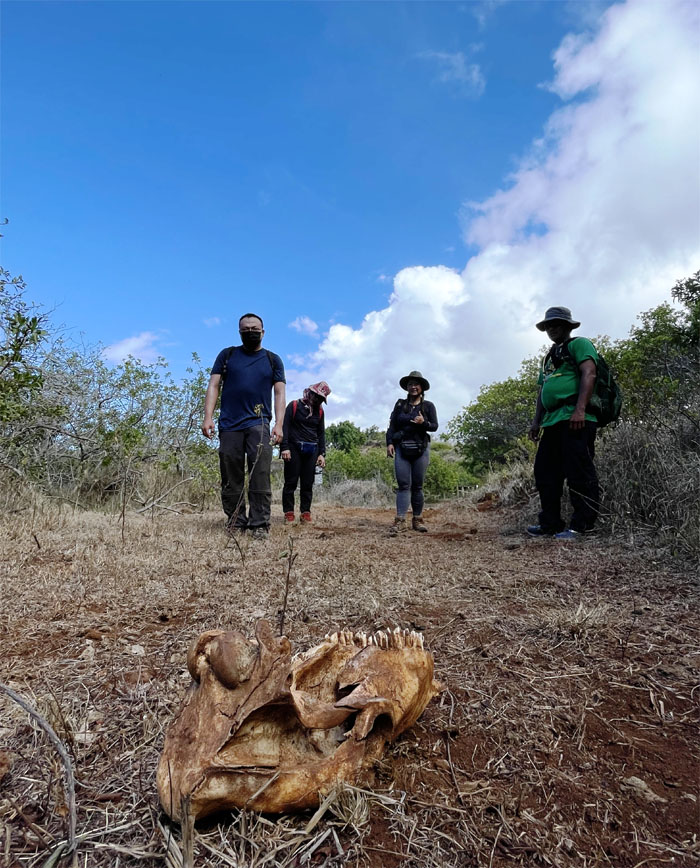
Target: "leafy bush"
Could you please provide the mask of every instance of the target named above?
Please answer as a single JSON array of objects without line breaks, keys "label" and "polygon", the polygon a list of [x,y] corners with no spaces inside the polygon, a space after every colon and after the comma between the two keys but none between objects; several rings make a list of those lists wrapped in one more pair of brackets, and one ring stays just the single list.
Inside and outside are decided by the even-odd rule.
[{"label": "leafy bush", "polygon": [[[327,452],[326,478],[329,486],[345,479],[366,480],[378,480],[395,489],[394,462],[387,457],[385,448],[371,447],[363,450],[355,449],[348,452],[332,449]],[[433,500],[453,495],[458,487],[468,486],[474,482],[474,478],[459,462],[447,459],[441,454],[442,450],[434,451],[431,444],[431,454],[425,481],[425,494],[427,499]]]}]

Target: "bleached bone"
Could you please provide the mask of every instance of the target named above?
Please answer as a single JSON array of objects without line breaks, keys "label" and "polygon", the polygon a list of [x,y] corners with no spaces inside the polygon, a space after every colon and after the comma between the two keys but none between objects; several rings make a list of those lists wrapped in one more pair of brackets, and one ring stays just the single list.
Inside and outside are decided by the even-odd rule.
[{"label": "bleached bone", "polygon": [[441,686],[433,680],[433,657],[422,646],[418,634],[395,630],[367,635],[347,630],[332,634],[323,643],[292,658],[291,644],[287,638],[275,636],[268,621],[257,622],[254,641],[237,632],[209,631],[193,642],[188,653],[188,667],[193,680],[178,714],[168,729],[156,776],[161,805],[172,818],[181,820],[181,805],[187,803],[194,820],[223,809],[244,808],[275,813],[311,808],[340,781],[358,784],[382,753],[387,742],[412,725]]}]

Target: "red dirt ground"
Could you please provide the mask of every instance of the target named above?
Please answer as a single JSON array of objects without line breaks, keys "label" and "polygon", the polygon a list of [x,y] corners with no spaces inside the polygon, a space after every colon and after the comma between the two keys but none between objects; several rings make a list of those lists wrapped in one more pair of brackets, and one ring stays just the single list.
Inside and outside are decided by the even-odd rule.
[{"label": "red dirt ground", "polygon": [[[389,538],[389,511],[319,507],[313,526],[291,530],[295,554],[284,630],[297,647],[308,647],[334,627],[368,631],[395,625],[423,631],[445,689],[372,771],[366,784],[393,804],[371,803],[371,820],[360,829],[335,824],[342,858],[331,835],[303,864],[291,849],[270,865],[469,866],[543,865],[629,868],[700,865],[699,829],[700,763],[698,756],[700,620],[697,573],[652,550],[637,550],[632,541],[591,538],[575,545],[528,539],[505,509],[482,512],[455,503],[426,511],[431,533]],[[4,654],[0,678],[40,710],[70,748],[77,777],[78,832],[106,831],[80,845],[86,865],[161,865],[164,850],[152,777],[165,730],[188,683],[183,664],[188,641],[205,629],[222,626],[250,631],[257,617],[278,618],[283,591],[289,530],[276,521],[269,542],[244,544],[243,556],[223,533],[219,516],[129,517],[123,533],[114,517],[75,514],[9,519],[4,527],[0,632]],[[0,866],[40,866],[65,834],[65,806],[60,767],[42,733],[8,700],[0,701]],[[200,829],[203,842],[216,832],[220,852],[233,852],[242,842],[225,818]],[[249,852],[245,862],[218,861],[202,846],[196,865],[258,865]],[[287,832],[303,828],[309,816],[284,820]]]}]

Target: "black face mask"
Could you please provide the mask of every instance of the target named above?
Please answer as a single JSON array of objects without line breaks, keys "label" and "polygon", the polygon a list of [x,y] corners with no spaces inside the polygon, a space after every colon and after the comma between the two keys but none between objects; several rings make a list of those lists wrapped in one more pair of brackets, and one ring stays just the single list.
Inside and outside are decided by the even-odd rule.
[{"label": "black face mask", "polygon": [[260,346],[262,338],[262,332],[244,332],[240,334],[243,346],[248,350],[255,350]]}]

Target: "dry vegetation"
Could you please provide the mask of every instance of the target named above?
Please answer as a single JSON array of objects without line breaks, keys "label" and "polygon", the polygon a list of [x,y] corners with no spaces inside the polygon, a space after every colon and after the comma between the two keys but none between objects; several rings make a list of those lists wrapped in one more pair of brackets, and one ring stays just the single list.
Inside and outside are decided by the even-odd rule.
[{"label": "dry vegetation", "polygon": [[[592,538],[575,546],[525,538],[505,509],[479,512],[468,505],[446,505],[427,511],[431,534],[388,539],[391,510],[321,506],[313,528],[296,529],[285,632],[299,648],[309,646],[334,627],[368,630],[397,625],[424,631],[446,689],[389,751],[363,786],[333,792],[316,815],[269,817],[240,812],[195,829],[196,866],[507,866],[688,866],[700,864],[698,829],[698,633],[697,578],[694,572],[623,542]],[[236,546],[224,535],[219,515],[127,515],[123,529],[117,517],[41,508],[1,519],[0,552],[2,666],[0,678],[47,719],[72,756],[76,779],[78,866],[181,866],[181,830],[166,823],[158,807],[153,777],[165,730],[189,681],[184,662],[188,642],[202,630],[220,626],[250,630],[257,617],[277,619],[285,588],[287,531],[277,523],[269,541]],[[70,819],[60,759],[41,727],[15,703],[0,693],[0,866],[53,868],[61,863]]]}]

